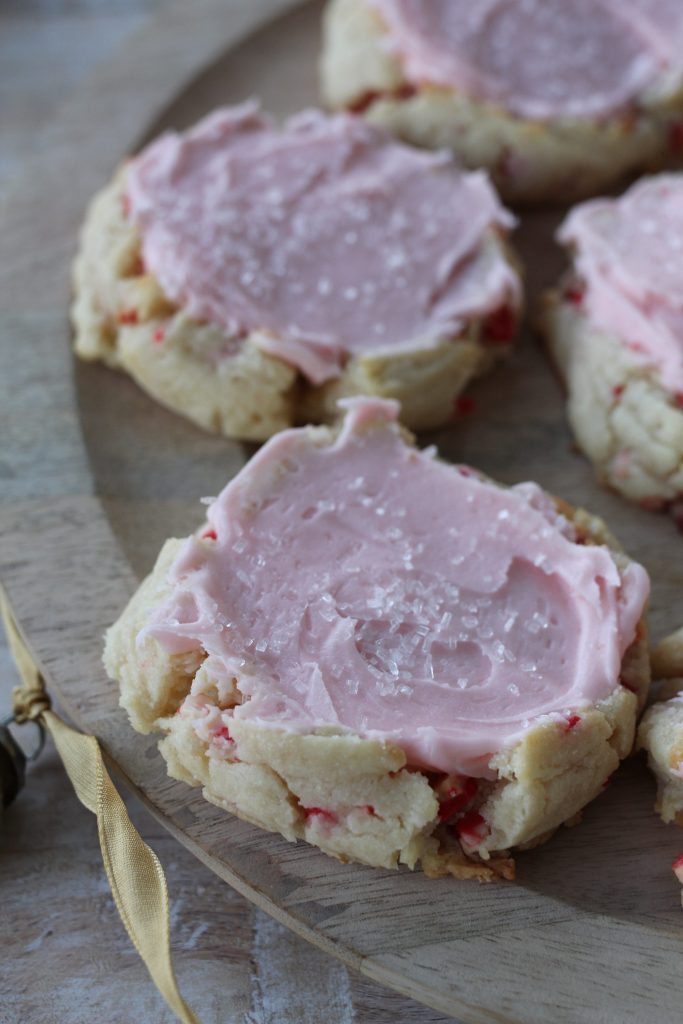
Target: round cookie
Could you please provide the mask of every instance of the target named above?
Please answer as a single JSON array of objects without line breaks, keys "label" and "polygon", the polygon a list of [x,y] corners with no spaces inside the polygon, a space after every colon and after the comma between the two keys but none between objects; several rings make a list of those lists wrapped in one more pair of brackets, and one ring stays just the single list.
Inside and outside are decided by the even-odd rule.
[{"label": "round cookie", "polygon": [[409,149],[359,118],[310,112],[293,117],[281,130],[252,103],[215,112],[185,134],[166,133],[125,166],[90,205],[74,270],[75,298],[72,310],[77,355],[124,369],[155,398],[205,428],[244,439],[263,440],[292,423],[334,420],[338,398],[361,392],[400,399],[405,423],[416,430],[439,426],[454,416],[456,398],[472,378],[489,369],[509,348],[519,316],[522,287],[504,238],[512,222],[482,174],[463,174],[450,159]]},{"label": "round cookie", "polygon": [[511,849],[538,844],[595,797],[632,746],[637,710],[648,694],[649,664],[642,618],[648,587],[645,571],[622,554],[601,521],[551,498],[533,484],[504,489],[465,467],[451,467],[414,448],[398,427],[396,404],[367,398],[350,400],[341,427],[288,430],[270,441],[216,499],[200,532],[185,541],[167,541],[154,570],[107,635],[104,662],[136,730],[165,732],[160,748],[173,776],[202,787],[206,799],[291,840],[302,838],[339,858],[384,867],[421,865],[426,874],[486,878],[512,875]]},{"label": "round cookie", "polygon": [[683,10],[676,0],[626,0],[618,5],[611,0],[499,0],[483,6],[459,0],[330,0],[325,15],[321,78],[323,95],[330,108],[359,111],[405,140],[429,148],[449,148],[469,167],[486,167],[505,200],[518,203],[566,202],[597,193],[628,175],[657,168],[679,155],[682,147],[683,67],[679,57],[683,40]]},{"label": "round cookie", "polygon": [[571,212],[557,236],[570,249],[573,267],[558,288],[545,297],[539,321],[551,354],[568,390],[568,416],[578,443],[593,464],[599,478],[623,496],[652,509],[668,505],[675,516],[679,515],[678,501],[683,492],[683,307],[676,276],[683,272],[683,175],[666,174],[640,181],[618,199],[600,199],[580,205]]}]

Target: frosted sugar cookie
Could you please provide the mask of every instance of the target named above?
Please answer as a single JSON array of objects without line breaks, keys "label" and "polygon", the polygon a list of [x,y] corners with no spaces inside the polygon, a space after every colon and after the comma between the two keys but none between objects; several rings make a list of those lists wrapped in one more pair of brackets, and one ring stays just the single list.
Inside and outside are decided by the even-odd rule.
[{"label": "frosted sugar cookie", "polygon": [[252,103],[215,112],[186,133],[166,133],[125,166],[90,206],[75,267],[75,300],[72,313],[77,354],[122,368],[157,399],[205,428],[244,439],[263,440],[290,423],[333,420],[339,396],[363,393],[401,399],[405,423],[416,429],[438,426],[453,417],[455,399],[472,378],[488,369],[510,346],[518,317],[522,291],[504,239],[513,222],[482,173],[463,173],[448,156],[423,153],[399,143],[357,117],[304,112],[278,127]]},{"label": "frosted sugar cookie", "polygon": [[364,398],[349,400],[343,425],[283,431],[264,447],[210,505],[207,521],[193,538],[167,541],[155,568],[106,637],[105,666],[121,686],[122,701],[136,730],[166,732],[160,747],[173,776],[203,788],[206,799],[291,840],[302,838],[339,858],[384,867],[420,864],[427,873],[485,878],[513,873],[509,850],[539,843],[595,797],[632,746],[637,708],[646,698],[650,670],[642,619],[648,591],[647,573],[621,553],[602,522],[549,496],[533,483],[504,489],[464,466],[451,466],[412,446],[397,424],[396,403]]},{"label": "frosted sugar cookie", "polygon": [[465,0],[331,0],[326,11],[321,73],[323,93],[331,108],[357,110],[409,142],[432,148],[450,148],[469,167],[486,167],[506,200],[520,202],[567,201],[599,192],[625,175],[660,167],[683,147],[683,6],[676,0],[497,0],[480,4]]},{"label": "frosted sugar cookie", "polygon": [[558,290],[547,297],[542,312],[542,325],[552,354],[568,389],[568,416],[579,444],[604,482],[627,498],[655,508],[670,504],[674,515],[679,516],[678,500],[683,491],[683,218],[683,175],[665,174],[640,181],[618,199],[600,199],[577,206],[562,225],[558,237],[570,250],[573,267]]}]

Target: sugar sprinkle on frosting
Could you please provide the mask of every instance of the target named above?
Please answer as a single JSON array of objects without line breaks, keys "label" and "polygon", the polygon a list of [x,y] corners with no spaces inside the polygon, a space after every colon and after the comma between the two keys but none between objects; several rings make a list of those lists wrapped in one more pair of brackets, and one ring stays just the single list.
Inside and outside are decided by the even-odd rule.
[{"label": "sugar sprinkle on frosting", "polygon": [[158,279],[165,293],[195,317],[222,326],[230,336],[249,333],[260,348],[293,364],[315,385],[338,375],[348,355],[427,347],[443,336],[456,337],[471,320],[485,317],[519,295],[519,278],[489,236],[508,229],[514,220],[501,206],[484,173],[464,173],[448,154],[417,151],[351,115],[328,116],[312,110],[298,115],[279,128],[253,102],[217,111],[185,133],[166,132],[129,164],[126,176],[131,215],[141,229],[144,264]]},{"label": "sugar sprinkle on frosting", "polygon": [[607,697],[618,685],[622,655],[633,640],[648,592],[647,573],[635,562],[620,570],[606,547],[578,544],[573,526],[534,483],[506,489],[426,455],[406,443],[397,427],[397,403],[370,399],[350,399],[343,426],[335,439],[309,429],[286,431],[269,441],[208,508],[208,526],[216,539],[189,538],[171,570],[172,600],[155,612],[144,630],[174,654],[202,648],[208,655],[203,673],[229,691],[235,678],[244,702],[229,712],[236,718],[305,733],[329,724],[400,745],[413,765],[481,777],[489,776],[491,755],[519,740],[530,724],[550,715],[565,723],[574,711]]},{"label": "sugar sprinkle on frosting", "polygon": [[622,341],[624,358],[631,363],[651,367],[659,377],[663,387],[675,395],[683,391],[683,193],[683,175],[663,174],[640,180],[618,199],[600,199],[581,204],[573,209],[559,230],[558,239],[573,250],[575,268],[583,286],[582,309],[595,326]]},{"label": "sugar sprinkle on frosting", "polygon": [[683,5],[674,0],[461,0],[365,0],[378,14],[386,31],[385,45],[401,60],[406,75],[413,84],[427,83],[464,92],[499,105],[520,116],[542,120],[555,117],[601,118],[629,107],[652,90],[666,91],[682,73]]}]

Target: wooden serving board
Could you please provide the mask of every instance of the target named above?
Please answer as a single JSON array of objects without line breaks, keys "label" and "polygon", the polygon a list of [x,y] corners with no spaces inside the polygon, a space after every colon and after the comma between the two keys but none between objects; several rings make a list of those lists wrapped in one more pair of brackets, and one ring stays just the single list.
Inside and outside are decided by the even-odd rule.
[{"label": "wooden serving board", "polygon": [[[303,844],[291,845],[205,804],[197,792],[168,779],[154,740],[133,734],[100,663],[102,635],[150,567],[164,538],[193,530],[202,514],[197,498],[217,492],[254,450],[204,433],[154,404],[129,379],[99,366],[77,365],[71,357],[68,321],[69,267],[85,205],[125,154],[167,125],[185,126],[215,105],[257,95],[278,115],[315,103],[320,5],[286,0],[196,0],[170,5],[82,90],[43,136],[1,215],[0,230],[0,572],[22,628],[64,710],[81,727],[99,735],[111,761],[160,821],[217,874],[291,928],[369,976],[470,1024],[668,1024],[681,1018],[683,919],[670,866],[683,835],[662,825],[652,811],[653,785],[638,758],[625,765],[608,791],[588,809],[581,827],[562,830],[550,844],[518,857],[518,881],[487,886],[339,864]],[[630,506],[596,486],[587,463],[573,451],[563,412],[563,395],[530,331],[509,363],[473,389],[477,409],[464,421],[427,437],[449,459],[471,462],[505,483],[534,478],[545,487],[606,517],[630,553],[644,563],[653,577],[652,625],[655,638],[681,624],[676,600],[683,582],[683,539],[667,519]],[[517,240],[526,264],[530,306],[541,287],[554,279],[563,262],[551,239],[561,211],[524,216]]]}]

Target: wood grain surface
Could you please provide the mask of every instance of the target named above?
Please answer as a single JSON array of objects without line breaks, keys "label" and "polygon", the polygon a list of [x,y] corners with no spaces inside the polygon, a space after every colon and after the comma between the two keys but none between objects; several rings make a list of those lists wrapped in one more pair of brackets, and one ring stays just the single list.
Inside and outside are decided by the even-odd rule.
[{"label": "wood grain surface", "polygon": [[[206,805],[197,793],[167,779],[153,741],[132,734],[100,665],[101,638],[168,534],[189,532],[200,517],[198,496],[214,494],[244,462],[252,449],[207,435],[154,405],[130,381],[99,366],[74,366],[67,343],[68,266],[85,203],[123,154],[167,123],[183,126],[217,103],[259,93],[277,114],[314,102],[319,5],[272,0],[202,0],[192,5],[167,5],[64,107],[23,162],[21,180],[8,196],[0,237],[0,377],[10,385],[4,402],[0,571],[23,629],[69,716],[101,737],[109,756],[161,823],[214,871],[263,908],[352,967],[467,1023],[578,1024],[667,1024],[680,1018],[682,923],[677,888],[668,868],[680,840],[652,814],[653,787],[639,760],[629,762],[577,829],[565,830],[549,845],[519,857],[519,883],[484,887],[338,864],[304,845],[292,846]],[[606,517],[630,552],[646,564],[653,577],[652,623],[656,635],[680,625],[676,600],[681,591],[683,541],[669,521],[626,504],[595,486],[588,466],[572,450],[564,419],[562,394],[529,332],[509,365],[473,389],[477,409],[467,420],[430,436],[447,458],[472,462],[505,482],[534,477],[545,487]],[[557,212],[526,217],[517,239],[527,265],[530,296],[555,277],[562,261],[551,242]],[[297,975],[315,977],[329,1012],[313,1020],[360,1020],[346,971],[325,958]],[[292,971],[280,927],[258,916],[252,945],[264,967],[263,992],[276,992],[276,981]],[[258,1010],[282,1021],[289,997]],[[312,996],[290,1020],[304,1020]],[[397,1004],[395,1020],[414,1009]]]}]

